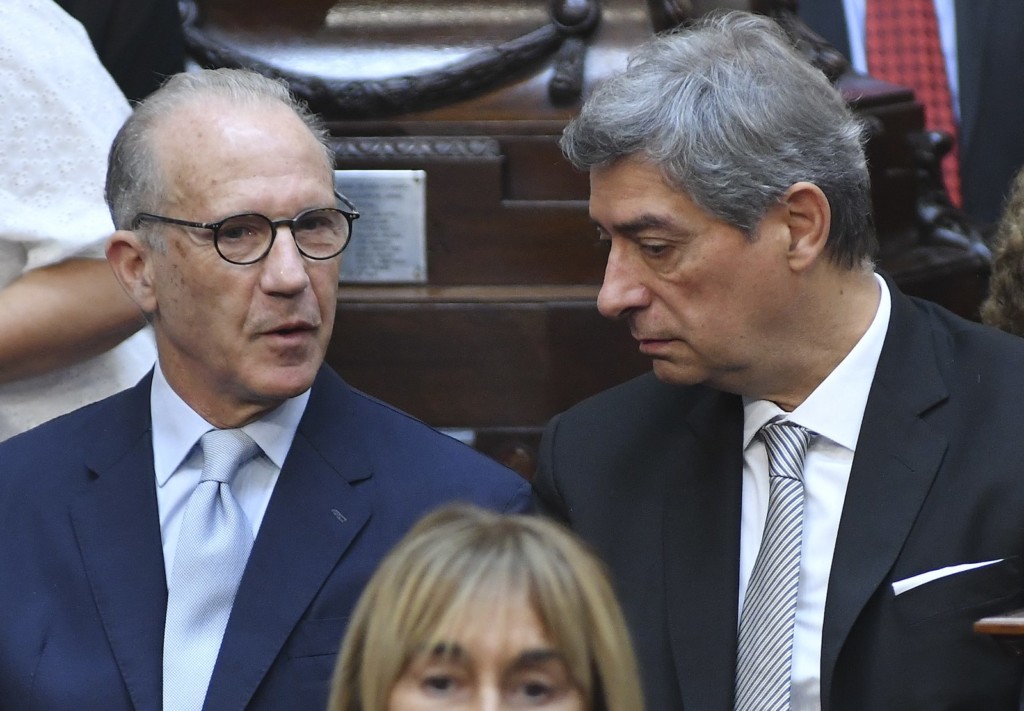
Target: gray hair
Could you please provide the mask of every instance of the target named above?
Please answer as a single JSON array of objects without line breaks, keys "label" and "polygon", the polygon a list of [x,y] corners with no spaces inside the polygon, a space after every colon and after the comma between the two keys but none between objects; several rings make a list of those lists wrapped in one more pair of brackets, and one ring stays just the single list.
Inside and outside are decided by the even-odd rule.
[{"label": "gray hair", "polygon": [[864,149],[864,129],[833,85],[796,51],[779,26],[769,18],[741,12],[711,13],[691,27],[655,37],[632,53],[626,70],[598,87],[563,133],[560,147],[575,167],[585,171],[630,155],[642,155],[660,168],[669,183],[710,214],[739,228],[753,240],[760,220],[795,182],[806,181],[816,184],[828,198],[833,218],[826,251],[833,263],[850,269],[869,263],[877,247],[871,215],[870,183]]},{"label": "gray hair", "polygon": [[138,105],[114,138],[109,155],[105,197],[116,229],[132,229],[132,221],[138,213],[158,210],[161,194],[165,192],[164,177],[154,149],[153,131],[162,119],[181,107],[201,99],[221,98],[237,105],[250,105],[268,102],[279,102],[292,109],[323,147],[325,164],[333,170],[334,158],[328,143],[328,133],[321,119],[294,97],[284,83],[247,70],[213,69],[174,74],[156,91]]}]

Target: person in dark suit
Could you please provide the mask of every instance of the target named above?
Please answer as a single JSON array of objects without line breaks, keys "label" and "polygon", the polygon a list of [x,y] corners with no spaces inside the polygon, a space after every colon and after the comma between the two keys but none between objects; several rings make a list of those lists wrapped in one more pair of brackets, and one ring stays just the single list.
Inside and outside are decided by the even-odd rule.
[{"label": "person in dark suit", "polygon": [[653,39],[635,52],[626,71],[595,90],[563,134],[562,147],[574,165],[591,173],[590,214],[610,252],[597,306],[606,317],[623,319],[654,370],[556,415],[545,430],[533,489],[540,509],[568,523],[608,562],[635,639],[649,707],[660,711],[733,709],[742,625],[772,505],[776,465],[769,462],[763,426],[804,429],[811,439],[801,466],[803,500],[789,621],[763,659],[784,664],[783,703],[749,707],[859,711],[877,709],[1018,709],[1024,663],[971,629],[975,619],[1024,607],[1024,478],[1024,440],[1019,436],[1024,342],[908,296],[874,270],[869,181],[859,124],[834,87],[794,50],[771,19],[735,12],[706,18],[690,29]]},{"label": "person in dark suit", "polygon": [[186,54],[183,26],[177,0],[55,0],[63,9],[82,23],[95,47],[100,59],[127,98],[133,102],[141,100],[157,88],[168,76],[184,70]]},{"label": "person in dark suit", "polygon": [[[1024,115],[1024,75],[1017,69],[1024,64],[1024,4],[1016,0],[944,0],[945,12],[939,12],[939,20],[954,26],[959,125],[958,136],[963,207],[967,214],[991,227],[998,219],[1016,172],[1024,166],[1024,133],[1020,129],[1020,117]],[[797,11],[806,24],[850,59],[855,55],[842,0],[800,0]],[[866,63],[855,62],[860,70],[870,72]],[[860,39],[858,50],[862,48],[863,30],[855,35]],[[863,0],[859,11],[863,18]]]},{"label": "person in dark suit", "polygon": [[[247,71],[213,70],[176,75],[132,113],[111,149],[107,194],[116,228],[106,253],[118,279],[153,324],[159,355],[156,368],[135,387],[10,439],[0,447],[0,641],[0,704],[6,709],[324,709],[331,673],[351,609],[378,562],[416,520],[439,504],[460,500],[503,511],[530,509],[529,486],[520,476],[407,415],[349,387],[323,363],[334,321],[341,251],[350,239],[354,208],[333,190],[332,157],[318,120],[296,104],[283,85]],[[215,639],[182,638],[211,660],[207,670],[185,658],[185,676],[169,683],[165,663],[180,656],[165,631],[165,611],[184,588],[198,589],[196,624],[203,624],[226,595],[225,625]],[[217,573],[198,578],[174,565],[186,545],[224,540],[228,528],[231,536],[246,535],[251,549],[232,588]],[[230,430],[258,445],[228,485],[206,480],[205,432]],[[206,483],[217,488],[230,522],[197,536],[185,536],[194,503]],[[209,679],[193,703],[167,702],[168,694],[205,673]]]}]

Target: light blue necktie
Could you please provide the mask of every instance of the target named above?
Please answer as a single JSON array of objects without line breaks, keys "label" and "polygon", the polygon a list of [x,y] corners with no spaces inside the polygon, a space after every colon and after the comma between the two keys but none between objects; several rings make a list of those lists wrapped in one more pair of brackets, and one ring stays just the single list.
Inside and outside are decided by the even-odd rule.
[{"label": "light blue necktie", "polygon": [[812,432],[788,421],[767,423],[758,434],[765,443],[769,461],[769,503],[764,533],[745,596],[739,627],[736,684],[736,711],[783,711],[790,708],[790,692],[794,623],[799,576],[804,496],[803,461]]},{"label": "light blue necktie", "polygon": [[242,430],[213,430],[200,437],[204,460],[200,481],[186,504],[169,584],[163,655],[163,711],[201,711],[236,593],[253,541],[251,524],[230,490],[230,483],[241,465],[256,455],[259,447]]}]

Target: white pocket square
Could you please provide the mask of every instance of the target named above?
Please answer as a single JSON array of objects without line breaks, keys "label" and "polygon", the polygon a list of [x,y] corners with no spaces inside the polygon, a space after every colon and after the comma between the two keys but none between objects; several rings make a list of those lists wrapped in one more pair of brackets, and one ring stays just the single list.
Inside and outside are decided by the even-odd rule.
[{"label": "white pocket square", "polygon": [[1004,559],[997,559],[988,561],[955,565],[923,573],[892,583],[893,593],[897,596],[919,586],[937,579],[974,569],[995,564],[1000,562]]}]

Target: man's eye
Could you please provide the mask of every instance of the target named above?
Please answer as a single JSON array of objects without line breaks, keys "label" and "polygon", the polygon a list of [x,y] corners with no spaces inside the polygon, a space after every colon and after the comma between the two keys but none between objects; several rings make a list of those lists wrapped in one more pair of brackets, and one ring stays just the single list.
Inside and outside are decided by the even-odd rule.
[{"label": "man's eye", "polygon": [[228,227],[221,227],[219,233],[217,233],[217,239],[224,240],[250,240],[258,235],[258,230],[247,224],[232,225]]},{"label": "man's eye", "polygon": [[242,217],[232,219],[221,226],[217,234],[219,240],[227,240],[231,241],[248,240],[260,236],[261,232],[265,231],[266,225],[251,219]]},{"label": "man's eye", "polygon": [[333,229],[336,227],[335,222],[323,215],[308,215],[295,222],[295,230],[310,231],[316,231]]},{"label": "man's eye", "polygon": [[252,232],[244,227],[233,227],[228,229],[221,229],[218,234],[218,238],[222,240],[239,240],[251,236]]},{"label": "man's eye", "polygon": [[640,243],[640,248],[644,254],[655,257],[664,254],[669,249],[668,245],[661,243]]}]

